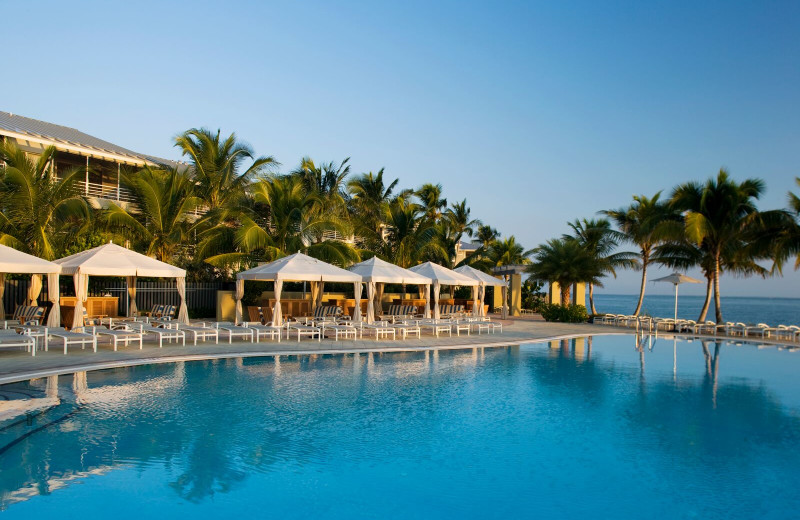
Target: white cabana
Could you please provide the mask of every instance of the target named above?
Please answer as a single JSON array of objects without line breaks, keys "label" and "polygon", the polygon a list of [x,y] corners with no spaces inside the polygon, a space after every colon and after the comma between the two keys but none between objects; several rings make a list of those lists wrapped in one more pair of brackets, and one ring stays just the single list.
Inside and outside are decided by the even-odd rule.
[{"label": "white cabana", "polygon": [[48,278],[48,298],[52,305],[48,318],[47,326],[60,326],[59,281],[59,274],[62,269],[59,265],[4,245],[0,245],[0,318],[5,318],[5,311],[3,300],[5,285],[5,278],[7,273],[20,274],[31,274],[32,278],[28,293],[28,304],[33,305],[38,305],[38,299],[42,286],[42,275],[46,274]]},{"label": "white cabana", "polygon": [[410,268],[411,271],[424,276],[432,280],[433,294],[433,319],[440,319],[439,302],[440,289],[442,285],[453,286],[465,286],[474,287],[480,284],[474,279],[434,263],[428,262]]},{"label": "white cabana", "polygon": [[367,291],[368,297],[366,321],[371,324],[376,318],[376,307],[380,305],[380,301],[374,302],[376,295],[383,293],[383,285],[387,283],[418,285],[423,286],[426,301],[425,312],[426,316],[430,316],[429,301],[429,290],[432,280],[428,277],[400,267],[385,261],[377,257],[373,257],[350,267],[348,270],[361,276],[364,283],[367,283]]},{"label": "white cabana", "polygon": [[505,281],[478,270],[470,266],[464,265],[454,270],[454,271],[479,281],[479,286],[473,289],[473,300],[475,303],[473,306],[473,315],[480,316],[484,315],[484,304],[486,289],[487,286],[502,287],[504,294],[508,284]]},{"label": "white cabana", "polygon": [[[280,302],[283,281],[312,282],[312,293],[321,303],[322,282],[333,282],[354,283],[354,294],[356,302],[360,302],[361,294],[361,276],[346,270],[298,252],[294,254],[254,268],[238,273],[236,285],[236,322],[241,323],[243,314],[242,299],[244,292],[244,281],[248,280],[269,281],[274,281],[275,305],[273,309],[272,321],[275,326],[279,326],[282,322]],[[360,321],[360,305],[356,304],[352,321]]]},{"label": "white cabana", "polygon": [[176,278],[177,288],[181,301],[177,318],[182,323],[188,323],[188,314],[185,295],[186,271],[182,269],[112,243],[110,243],[54,261],[61,266],[63,274],[73,276],[77,300],[72,327],[83,326],[83,309],[88,296],[88,281],[90,276],[106,276],[125,277],[128,285],[128,294],[133,296],[129,309],[129,316],[136,312],[135,289],[137,277],[153,277]]}]

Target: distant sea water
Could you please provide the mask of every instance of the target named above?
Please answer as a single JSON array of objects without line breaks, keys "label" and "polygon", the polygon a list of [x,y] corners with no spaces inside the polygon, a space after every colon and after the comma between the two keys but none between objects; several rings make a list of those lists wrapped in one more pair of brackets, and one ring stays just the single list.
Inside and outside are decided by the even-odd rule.
[{"label": "distant sea water", "polygon": [[[733,322],[742,322],[747,324],[766,323],[772,326],[783,325],[800,325],[800,298],[734,297],[724,295],[721,299],[723,320]],[[630,314],[635,310],[638,295],[595,294],[595,307],[599,313]],[[648,295],[646,292],[641,313],[656,317],[671,318],[674,314],[674,295]],[[697,320],[705,298],[697,295],[679,295],[678,318],[684,319]],[[706,319],[715,321],[714,301],[712,300]],[[587,309],[589,304],[587,295]]]}]

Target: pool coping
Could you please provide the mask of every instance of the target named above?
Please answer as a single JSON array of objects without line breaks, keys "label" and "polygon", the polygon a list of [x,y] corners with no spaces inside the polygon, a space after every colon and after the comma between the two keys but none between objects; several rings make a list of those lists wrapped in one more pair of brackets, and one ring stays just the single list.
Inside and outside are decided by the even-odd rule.
[{"label": "pool coping", "polygon": [[248,351],[240,352],[230,351],[215,353],[186,354],[170,356],[148,357],[115,361],[96,362],[65,367],[56,367],[24,372],[19,372],[0,376],[0,385],[30,380],[44,377],[127,367],[193,361],[202,361],[223,359],[315,355],[326,355],[393,352],[418,352],[442,350],[465,350],[479,348],[498,348],[565,340],[584,337],[597,336],[630,335],[634,332],[621,330],[604,332],[585,332],[554,335],[545,337],[517,338],[480,344],[430,345],[425,346],[400,344],[396,346],[377,345],[372,347],[368,344],[363,348],[329,348],[290,350],[274,348],[280,344],[268,344],[271,348],[260,351]]}]

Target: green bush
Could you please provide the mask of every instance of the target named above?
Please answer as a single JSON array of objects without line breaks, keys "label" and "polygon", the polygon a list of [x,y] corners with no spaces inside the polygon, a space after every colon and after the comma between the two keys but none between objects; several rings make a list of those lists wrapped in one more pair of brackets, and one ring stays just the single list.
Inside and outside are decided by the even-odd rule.
[{"label": "green bush", "polygon": [[545,303],[540,305],[540,312],[546,321],[551,321],[569,323],[579,323],[588,321],[588,314],[585,306],[581,305],[573,304],[566,306],[555,304],[547,304]]}]

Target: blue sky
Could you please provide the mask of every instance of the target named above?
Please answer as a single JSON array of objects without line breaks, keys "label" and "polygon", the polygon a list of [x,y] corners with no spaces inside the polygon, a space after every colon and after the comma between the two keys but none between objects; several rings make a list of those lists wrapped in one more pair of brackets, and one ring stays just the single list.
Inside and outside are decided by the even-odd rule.
[{"label": "blue sky", "polygon": [[[406,187],[441,181],[449,201],[467,198],[474,215],[530,247],[568,230],[565,221],[628,204],[633,193],[669,192],[676,183],[706,179],[725,166],[735,178],[760,177],[768,184],[761,208],[783,207],[800,162],[800,2],[170,2],[31,2],[3,2],[4,73],[0,86],[0,109],[77,128],[134,150],[178,159],[170,140],[182,130],[199,125],[235,132],[260,154],[275,156],[288,171],[305,155],[324,162],[349,157],[356,173],[383,168]],[[723,279],[723,294],[798,296],[800,274],[789,273],[782,280]],[[638,288],[638,273],[624,273],[603,290],[613,293],[634,293]],[[668,294],[672,288],[650,285],[648,291]],[[686,293],[702,293],[703,287],[687,287]]]}]

